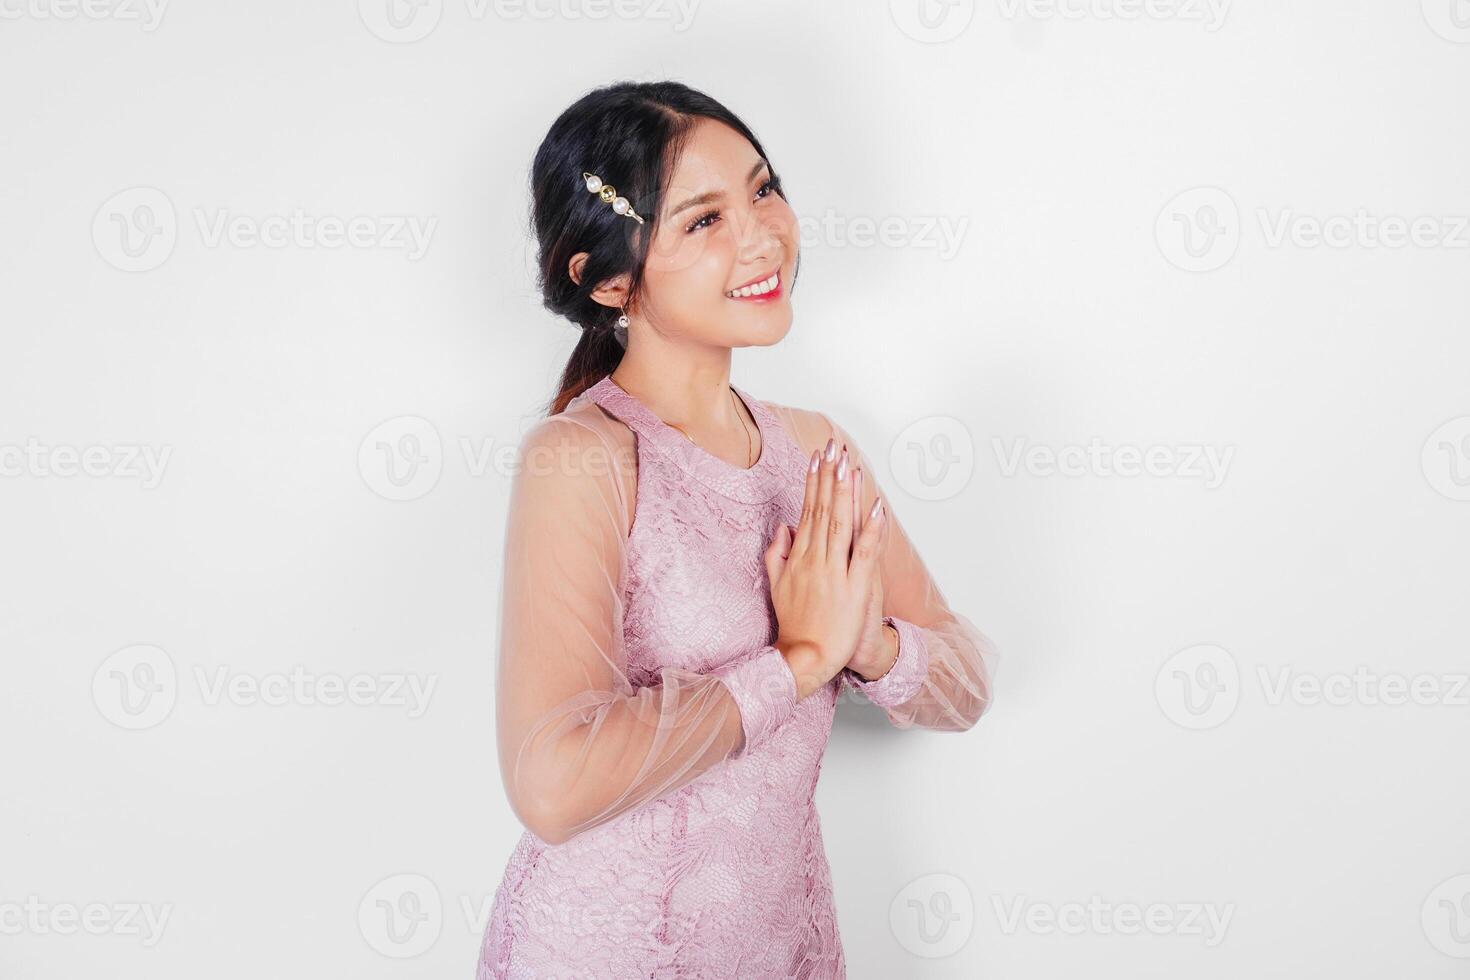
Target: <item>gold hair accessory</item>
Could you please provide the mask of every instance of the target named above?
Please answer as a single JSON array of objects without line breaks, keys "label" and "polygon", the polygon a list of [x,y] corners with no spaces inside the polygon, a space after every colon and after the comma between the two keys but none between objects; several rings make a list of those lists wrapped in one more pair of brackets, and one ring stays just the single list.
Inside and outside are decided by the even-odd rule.
[{"label": "gold hair accessory", "polygon": [[588,191],[599,195],[602,202],[611,204],[616,213],[631,217],[641,225],[645,220],[636,213],[627,199],[618,195],[616,190],[612,185],[604,184],[601,178],[593,174],[583,172],[582,176]]}]

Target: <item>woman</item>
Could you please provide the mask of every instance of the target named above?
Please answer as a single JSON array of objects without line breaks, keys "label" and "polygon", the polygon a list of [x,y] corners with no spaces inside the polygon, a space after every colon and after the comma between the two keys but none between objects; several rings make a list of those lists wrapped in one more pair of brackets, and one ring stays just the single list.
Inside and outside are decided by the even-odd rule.
[{"label": "woman", "polygon": [[728,382],[732,347],[777,344],[791,327],[798,224],[762,146],[748,127],[716,101],[681,84],[615,84],[582,97],[555,122],[536,155],[532,177],[544,304],[582,329],[548,417],[525,435],[507,517],[497,685],[497,735],[502,777],[512,808],[526,826],[495,897],[477,975],[482,978],[843,977],[845,966],[813,793],[842,684],[863,692],[900,728],[970,729],[990,704],[994,653],[984,634],[949,608],[870,474],[867,459],[843,429],[822,413],[759,401]]}]

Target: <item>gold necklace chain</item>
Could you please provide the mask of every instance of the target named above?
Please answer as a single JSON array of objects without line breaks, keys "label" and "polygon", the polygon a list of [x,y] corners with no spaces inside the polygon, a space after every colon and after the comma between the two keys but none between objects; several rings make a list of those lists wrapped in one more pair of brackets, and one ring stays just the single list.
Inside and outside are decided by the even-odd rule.
[{"label": "gold necklace chain", "polygon": [[[739,403],[732,388],[730,393],[737,406],[737,415],[747,435],[748,446],[747,459],[747,468],[752,465],[753,443],[750,431],[744,416],[739,409]],[[671,423],[666,423],[686,437],[692,443],[696,446],[700,445],[680,427]]]}]

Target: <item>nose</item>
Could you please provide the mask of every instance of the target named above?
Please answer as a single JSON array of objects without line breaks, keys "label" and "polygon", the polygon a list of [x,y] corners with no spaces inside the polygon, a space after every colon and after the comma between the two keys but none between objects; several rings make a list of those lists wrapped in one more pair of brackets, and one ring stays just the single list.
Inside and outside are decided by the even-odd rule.
[{"label": "nose", "polygon": [[738,258],[742,264],[754,264],[765,261],[779,254],[782,248],[779,224],[774,218],[760,214],[754,211],[747,211],[741,230]]}]

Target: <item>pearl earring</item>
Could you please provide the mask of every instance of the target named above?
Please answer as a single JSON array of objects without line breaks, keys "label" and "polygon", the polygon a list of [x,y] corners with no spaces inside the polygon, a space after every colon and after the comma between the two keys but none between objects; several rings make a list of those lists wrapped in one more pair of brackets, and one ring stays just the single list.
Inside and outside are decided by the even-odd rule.
[{"label": "pearl earring", "polygon": [[630,321],[624,309],[617,321],[613,331],[614,336],[618,343],[626,349],[628,342],[628,329]]}]

